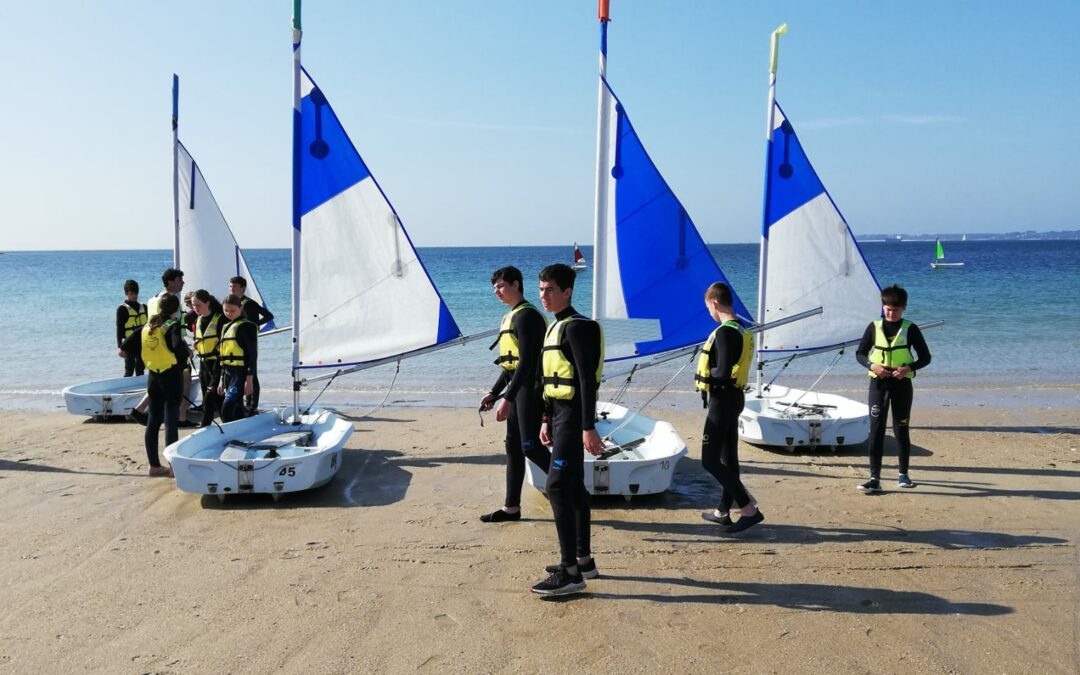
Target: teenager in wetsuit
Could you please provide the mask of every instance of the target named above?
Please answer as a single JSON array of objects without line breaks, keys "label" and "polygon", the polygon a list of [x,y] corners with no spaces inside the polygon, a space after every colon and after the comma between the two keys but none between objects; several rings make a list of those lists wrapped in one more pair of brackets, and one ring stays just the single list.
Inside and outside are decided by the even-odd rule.
[{"label": "teenager in wetsuit", "polygon": [[[241,299],[241,307],[245,318],[256,326],[256,334],[261,327],[274,320],[274,315],[267,309],[257,302],[246,296],[247,281],[244,277],[235,276],[230,279],[230,293]],[[250,416],[256,414],[260,395],[260,384],[256,373],[253,379],[253,387],[251,395],[245,395],[245,406],[246,414]]]},{"label": "teenager in wetsuit", "polygon": [[[148,300],[148,312],[151,317],[159,312],[161,300],[171,296],[177,298],[179,305],[179,297],[184,285],[184,274],[181,270],[174,268],[167,268],[162,275],[163,290]],[[195,426],[188,419],[188,411],[191,403],[187,397],[191,387],[191,363],[189,361],[182,364],[182,396],[179,414],[179,426],[184,428]],[[144,397],[131,413],[131,417],[143,425],[148,420],[143,412],[148,403],[148,397]],[[181,322],[182,329],[186,322],[182,314],[177,317]]]},{"label": "teenager in wetsuit", "polygon": [[193,293],[192,304],[197,318],[193,329],[195,350],[200,360],[199,374],[202,396],[202,427],[210,426],[217,411],[220,400],[217,392],[220,381],[221,370],[218,361],[219,354],[218,347],[225,321],[221,303],[203,288]]},{"label": "teenager in wetsuit", "polygon": [[171,470],[160,463],[158,435],[163,422],[165,426],[165,445],[178,441],[178,423],[180,403],[183,393],[183,367],[188,361],[189,353],[177,321],[180,301],[173,295],[168,295],[157,303],[158,313],[154,314],[143,328],[129,336],[123,343],[124,352],[140,348],[148,374],[147,393],[149,400],[149,411],[144,440],[151,476],[171,476]]},{"label": "teenager in wetsuit", "polygon": [[546,568],[550,576],[531,587],[532,592],[547,596],[579,592],[585,588],[584,579],[599,575],[591,553],[591,516],[588,493],[584,484],[584,452],[599,456],[605,445],[594,428],[596,397],[602,372],[603,356],[603,335],[599,324],[578,313],[571,304],[576,273],[564,263],[545,267],[540,274],[540,299],[545,309],[556,316],[546,332],[542,355],[545,415],[540,434],[541,442],[552,445],[552,457],[546,485],[547,495],[552,509],[560,547],[561,561]]},{"label": "teenager in wetsuit", "polygon": [[869,449],[870,479],[858,486],[858,490],[868,494],[881,492],[880,480],[883,451],[888,412],[891,407],[894,434],[898,447],[899,475],[897,485],[902,488],[913,488],[917,485],[908,476],[911,445],[909,432],[913,393],[912,379],[917,371],[931,364],[931,354],[918,326],[902,317],[907,305],[908,295],[905,289],[895,285],[882,290],[881,296],[883,317],[869,324],[856,351],[856,359],[867,371],[870,378],[868,401],[870,416]]},{"label": "teenager in wetsuit", "polygon": [[257,326],[243,316],[241,297],[231,294],[223,302],[223,311],[228,322],[222,329],[222,335],[218,347],[221,372],[221,382],[218,387],[218,394],[224,398],[221,410],[221,422],[230,422],[245,417],[244,396],[252,395],[257,369]]},{"label": "teenager in wetsuit", "polygon": [[498,338],[491,348],[498,348],[498,357],[494,363],[500,367],[500,375],[491,390],[480,402],[482,412],[496,406],[496,421],[506,421],[505,451],[507,456],[505,501],[502,508],[481,516],[481,522],[520,521],[520,497],[526,469],[526,457],[547,473],[552,453],[540,442],[539,433],[543,410],[542,387],[540,380],[541,351],[547,324],[542,314],[524,298],[522,273],[512,265],[496,270],[492,275],[491,282],[495,296],[510,309],[501,320]]},{"label": "teenager in wetsuit", "polygon": [[118,306],[116,314],[116,335],[118,352],[125,361],[124,377],[139,376],[144,375],[144,365],[139,350],[125,353],[122,348],[124,340],[131,334],[140,330],[149,320],[147,305],[139,303],[138,299],[139,291],[139,284],[134,280],[129,279],[125,281],[123,288],[125,295],[125,301]]},{"label": "teenager in wetsuit", "polygon": [[[698,362],[694,385],[707,401],[708,410],[702,437],[702,465],[723,487],[717,509],[701,513],[702,518],[722,526],[727,534],[739,533],[763,521],[764,517],[741,481],[738,460],[738,418],[744,406],[744,389],[753,356],[753,343],[751,335],[738,321],[733,311],[733,295],[729,286],[720,281],[708,286],[705,295],[705,304],[712,318],[721,325],[708,337]],[[740,508],[740,518],[733,522],[730,517],[732,503]]]}]

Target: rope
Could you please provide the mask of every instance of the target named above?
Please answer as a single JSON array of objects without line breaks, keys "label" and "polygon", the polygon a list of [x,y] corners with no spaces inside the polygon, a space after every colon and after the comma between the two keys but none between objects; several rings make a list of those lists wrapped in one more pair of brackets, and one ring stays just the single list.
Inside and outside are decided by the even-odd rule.
[{"label": "rope", "polygon": [[603,440],[610,441],[616,433],[626,426],[631,421],[643,410],[647,407],[669,386],[676,380],[689,365],[695,361],[698,351],[696,348],[690,355],[690,358],[660,389],[641,406],[624,419],[618,426],[605,436]]},{"label": "rope", "polygon": [[383,399],[374,407],[368,410],[357,416],[361,418],[367,417],[376,412],[384,406],[390,395],[396,382],[396,380],[400,371],[401,359],[396,362],[396,367],[395,372],[389,387]]}]

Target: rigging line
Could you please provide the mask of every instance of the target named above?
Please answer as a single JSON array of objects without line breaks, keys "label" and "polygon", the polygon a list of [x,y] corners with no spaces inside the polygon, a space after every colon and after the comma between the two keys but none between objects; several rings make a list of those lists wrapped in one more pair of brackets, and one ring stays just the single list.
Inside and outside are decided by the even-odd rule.
[{"label": "rigging line", "polygon": [[605,436],[603,440],[611,441],[615,433],[616,433],[626,426],[631,421],[643,410],[647,407],[680,376],[687,366],[694,362],[699,350],[696,348],[690,353],[690,358],[659,390],[642,405],[623,420],[618,426]]},{"label": "rigging line", "polygon": [[773,377],[763,388],[763,390],[769,390],[771,386],[780,376],[796,357],[796,354],[794,354],[785,361],[782,366]]},{"label": "rigging line", "polygon": [[639,364],[634,364],[627,375],[626,379],[609,402],[609,405],[614,405],[619,403],[619,402],[626,393],[631,383],[633,375],[634,375]]},{"label": "rigging line", "polygon": [[368,417],[383,407],[388,399],[392,391],[399,373],[400,372],[401,358],[396,363],[396,367],[394,375],[386,393],[382,400],[373,408],[359,415],[360,418]]},{"label": "rigging line", "polygon": [[325,392],[330,385],[337,377],[343,373],[343,369],[339,369],[334,375],[329,378],[326,384],[319,393],[312,401],[302,415],[308,415],[315,404],[318,400]]},{"label": "rigging line", "polygon": [[842,348],[837,353],[833,360],[813,384],[791,403],[787,404],[788,408],[798,405],[799,401],[812,391],[831,371],[839,361],[843,355],[845,350]]}]

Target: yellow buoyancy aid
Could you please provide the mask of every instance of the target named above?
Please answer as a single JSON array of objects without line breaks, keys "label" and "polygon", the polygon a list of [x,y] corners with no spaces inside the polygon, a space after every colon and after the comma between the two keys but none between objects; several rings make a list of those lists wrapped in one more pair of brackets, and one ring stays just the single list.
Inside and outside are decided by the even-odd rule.
[{"label": "yellow buoyancy aid", "polygon": [[197,319],[195,327],[194,347],[201,360],[210,361],[218,358],[218,347],[223,316],[219,314],[215,314],[210,317],[204,332],[201,318]]},{"label": "yellow buoyancy aid", "polygon": [[125,339],[148,322],[148,310],[146,304],[140,304],[137,310],[125,302],[119,306],[127,311],[127,318],[124,325],[124,337]]},{"label": "yellow buoyancy aid", "polygon": [[236,336],[237,332],[242,325],[246,323],[253,323],[243,318],[240,318],[227,324],[223,334],[218,345],[220,365],[224,367],[244,367],[244,351],[237,340]]},{"label": "yellow buoyancy aid", "polygon": [[501,322],[497,341],[491,345],[490,349],[499,348],[499,357],[493,362],[508,372],[516,370],[520,357],[520,349],[519,342],[513,328],[516,315],[521,311],[529,309],[538,313],[547,329],[547,321],[531,303],[523,302],[506,313]]},{"label": "yellow buoyancy aid", "polygon": [[[754,352],[753,335],[736,321],[725,321],[712,332],[706,342],[698,358],[697,368],[695,376],[695,389],[700,392],[707,393],[711,387],[725,385],[733,385],[741,390],[746,385]],[[710,356],[712,347],[720,332],[725,327],[735,329],[739,334],[742,341],[742,353],[737,363],[732,366],[730,374],[727,378],[712,378]]]},{"label": "yellow buoyancy aid", "polygon": [[[875,339],[873,348],[868,357],[871,364],[879,364],[891,370],[904,366],[910,366],[914,361],[908,338],[908,331],[913,322],[906,320],[901,320],[900,328],[891,341],[887,339],[884,333],[883,318],[874,322]],[[908,379],[915,377],[915,371],[911,370],[905,375]],[[872,370],[868,370],[868,376],[876,379],[877,375]]]},{"label": "yellow buoyancy aid", "polygon": [[141,353],[142,359],[147,369],[156,373],[161,373],[175,366],[178,362],[176,356],[166,343],[165,335],[170,326],[175,324],[175,320],[168,320],[162,326],[152,327],[149,323],[142,328],[141,343]]},{"label": "yellow buoyancy aid", "polygon": [[[586,316],[575,314],[555,322],[547,329],[542,354],[544,394],[546,399],[567,400],[574,398],[576,390],[576,375],[574,366],[563,352],[563,338],[566,326],[573,320],[588,321]],[[598,325],[600,332],[600,350],[596,372],[596,382],[598,388],[603,374],[604,350],[604,338],[602,326]]]}]

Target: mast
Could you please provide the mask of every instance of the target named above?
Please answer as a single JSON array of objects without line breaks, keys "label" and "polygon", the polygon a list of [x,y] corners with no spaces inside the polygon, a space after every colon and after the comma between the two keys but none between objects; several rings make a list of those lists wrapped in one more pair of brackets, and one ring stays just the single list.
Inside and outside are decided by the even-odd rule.
[{"label": "mast", "polygon": [[598,101],[596,184],[595,195],[594,224],[594,240],[592,318],[598,318],[607,315],[601,279],[608,265],[606,247],[602,243],[602,229],[606,227],[608,204],[608,181],[605,172],[610,163],[606,132],[609,122],[608,107],[605,103],[607,42],[607,28],[610,21],[609,0],[599,0],[598,11],[598,19],[600,23],[600,39]]},{"label": "mast", "polygon": [[301,221],[300,204],[301,168],[301,99],[300,92],[301,70],[301,0],[293,0],[292,40],[293,44],[293,121],[292,214],[292,248],[291,259],[292,276],[291,281],[292,351],[293,403],[293,422],[299,424],[299,401],[300,383],[298,366],[299,362],[299,323]]},{"label": "mast", "polygon": [[[770,69],[767,111],[765,183],[763,201],[763,218],[760,245],[759,270],[759,287],[757,313],[758,323],[766,323],[766,286],[768,255],[768,228],[770,220],[769,205],[770,201],[773,130],[775,122],[775,95],[779,40],[780,36],[787,32],[787,24],[783,23],[772,33],[770,52]],[[761,355],[764,347],[764,332],[757,334],[757,359],[756,396],[761,397],[764,363]]]},{"label": "mast", "polygon": [[173,268],[179,268],[180,250],[179,197],[178,125],[178,107],[179,85],[178,75],[174,74],[172,88],[172,124],[173,146],[173,194],[174,228]]}]

